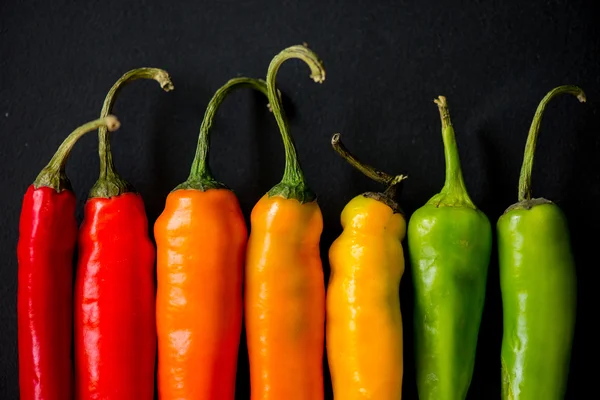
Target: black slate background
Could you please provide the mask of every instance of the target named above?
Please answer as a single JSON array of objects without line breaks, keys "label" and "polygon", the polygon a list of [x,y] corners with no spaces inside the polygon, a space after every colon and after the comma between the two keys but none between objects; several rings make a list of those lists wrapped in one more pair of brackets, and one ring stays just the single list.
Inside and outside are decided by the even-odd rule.
[{"label": "black slate background", "polygon": [[[98,116],[106,92],[125,71],[148,65],[169,70],[177,89],[164,94],[154,82],[138,82],[123,90],[114,109],[123,126],[112,138],[116,168],[143,194],[151,224],[161,212],[167,193],[187,177],[202,116],[211,94],[229,78],[242,75],[263,78],[273,55],[288,46],[305,42],[324,60],[328,79],[320,86],[308,78],[308,69],[297,60],[283,65],[277,83],[285,95],[293,133],[307,180],[318,194],[325,222],[321,249],[327,273],[327,249],[340,232],[339,213],[351,196],[380,187],[353,169],[329,148],[332,133],[341,131],[344,142],[356,155],[388,172],[409,174],[399,199],[403,208],[410,214],[442,187],[444,174],[440,122],[433,98],[445,94],[451,107],[466,183],[475,203],[495,222],[504,209],[516,201],[518,177],[527,131],[538,101],[553,87],[563,84],[579,84],[589,96],[584,105],[567,95],[553,100],[545,114],[534,167],[533,194],[555,200],[568,215],[579,272],[579,311],[568,398],[579,398],[596,389],[597,348],[592,325],[597,316],[593,274],[597,267],[600,182],[598,115],[600,92],[600,39],[595,1],[366,1],[134,1],[0,1],[0,228],[0,399],[18,399],[16,306],[17,266],[15,253],[20,205],[24,192],[64,138],[75,127]],[[277,128],[260,94],[239,90],[224,103],[214,124],[211,163],[216,176],[236,190],[246,216],[260,196],[280,179],[283,169],[283,151]],[[475,372],[468,399],[499,398],[502,322],[496,253],[494,249]],[[79,141],[67,168],[79,199],[79,219],[85,196],[97,177],[97,138],[92,134]],[[405,327],[404,398],[416,399],[412,350],[412,285],[409,265],[400,288]],[[242,344],[238,377],[238,398],[248,398],[247,351]],[[325,393],[332,395],[328,378]]]}]

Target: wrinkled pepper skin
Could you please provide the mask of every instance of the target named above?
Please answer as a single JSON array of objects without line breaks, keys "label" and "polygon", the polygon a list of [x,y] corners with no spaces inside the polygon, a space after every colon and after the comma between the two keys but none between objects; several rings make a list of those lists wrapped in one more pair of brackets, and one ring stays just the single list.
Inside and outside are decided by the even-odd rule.
[{"label": "wrinkled pepper skin", "polygon": [[139,194],[128,192],[112,198],[92,198],[87,201],[79,236],[79,256],[75,289],[75,339],[76,399],[143,400],[154,399],[154,375],[156,351],[155,298],[154,270],[155,250],[148,234],[148,224],[143,201]]},{"label": "wrinkled pepper skin", "polygon": [[414,290],[414,320],[416,375],[419,398],[423,400],[465,400],[472,379],[480,325],[485,301],[486,284],[492,246],[492,226],[487,216],[476,207],[469,196],[464,183],[456,141],[445,97],[441,96],[436,101],[440,112],[446,164],[446,180],[443,188],[423,206],[414,212],[409,221],[407,235]]},{"label": "wrinkled pepper skin", "polygon": [[576,312],[576,278],[567,222],[565,216],[558,206],[552,203],[538,204],[530,209],[515,209],[501,216],[497,226],[501,290],[504,314],[504,328],[502,346],[502,399],[536,399],[559,400],[563,398],[566,391]]},{"label": "wrinkled pepper skin", "polygon": [[[99,399],[122,400],[150,400],[154,398],[154,378],[157,348],[155,306],[155,266],[156,252],[149,235],[149,228],[143,199],[133,186],[118,175],[113,162],[109,137],[106,129],[100,128],[98,132],[99,177],[89,192],[79,233],[79,256],[76,275],[74,304],[75,370],[75,391],[77,400]],[[112,86],[104,100],[101,116],[107,115],[113,108],[115,97],[126,84],[142,79],[155,80],[164,91],[174,90],[174,86],[167,71],[156,68],[138,68],[127,72]]]},{"label": "wrinkled pepper skin", "polygon": [[238,88],[251,88],[267,95],[266,81],[237,76],[229,80],[217,90],[207,105],[200,129],[196,151],[188,178],[169,193],[164,209],[154,226],[158,258],[157,324],[158,338],[158,391],[160,400],[201,399],[234,400],[243,311],[243,275],[248,232],[238,199],[232,190],[214,178],[209,165],[210,129],[219,106],[232,91]]},{"label": "wrinkled pepper skin", "polygon": [[251,395],[253,400],[297,399],[318,400],[323,398],[323,367],[325,308],[325,286],[319,247],[319,242],[323,227],[322,215],[317,202],[301,203],[294,199],[265,195],[255,206],[251,214],[251,233],[248,244],[245,283],[245,320],[250,363]]},{"label": "wrinkled pepper skin", "polygon": [[333,387],[334,397],[341,400],[366,399],[400,399],[402,394],[403,362],[403,329],[399,295],[400,282],[404,272],[404,259],[402,241],[406,233],[406,224],[403,214],[394,211],[385,203],[364,195],[358,195],[347,204],[341,214],[342,233],[333,243],[329,251],[331,271],[327,291],[327,352]]},{"label": "wrinkled pepper skin", "polygon": [[24,400],[70,400],[73,395],[72,332],[72,292],[74,252],[77,240],[76,201],[74,193],[69,190],[64,190],[59,193],[49,187],[35,187],[31,184],[25,193],[20,219],[18,249],[18,333],[20,398]]},{"label": "wrinkled pepper skin", "polygon": [[243,313],[242,280],[247,239],[246,224],[236,196],[229,189],[212,189],[205,191],[180,189],[171,192],[167,198],[165,209],[155,224],[155,236],[158,250],[157,257],[158,288],[157,293],[157,321],[159,344],[159,367],[158,374],[160,399],[234,399],[236,371]]},{"label": "wrinkled pepper skin", "polygon": [[250,372],[250,399],[255,400],[322,400],[324,395],[323,363],[325,326],[325,286],[319,243],[323,228],[322,214],[315,195],[306,184],[275,82],[278,69],[284,61],[295,58],[303,61],[309,66],[312,80],[320,84],[325,78],[325,70],[317,55],[304,44],[288,47],[274,57],[269,66],[266,79],[267,92],[270,108],[277,122],[284,146],[285,164],[282,180],[261,197],[253,208],[250,219],[251,224],[246,255],[244,297],[245,322]]},{"label": "wrinkled pepper skin", "polygon": [[544,110],[551,99],[560,94],[571,94],[581,102],[586,102],[586,96],[581,88],[571,85],[565,85],[554,88],[546,94],[537,107],[527,138],[519,180],[518,201],[507,208],[497,223],[500,283],[503,311],[503,332],[501,352],[502,380],[502,400],[562,400],[566,395],[573,339],[576,321],[577,285],[576,268],[571,245],[568,223],[565,214],[554,202],[544,198],[532,198],[531,183],[534,155]]},{"label": "wrinkled pepper skin", "polygon": [[76,218],[76,198],[66,172],[66,165],[69,155],[77,141],[85,134],[101,127],[111,132],[119,129],[120,123],[114,115],[108,115],[78,127],[63,141],[47,165],[42,169],[33,183],[26,191],[21,209],[17,249],[18,273],[17,308],[18,335],[19,377],[20,400],[72,400],[74,392],[74,379],[72,349],[73,341],[73,268],[75,247],[77,243],[78,225]]}]

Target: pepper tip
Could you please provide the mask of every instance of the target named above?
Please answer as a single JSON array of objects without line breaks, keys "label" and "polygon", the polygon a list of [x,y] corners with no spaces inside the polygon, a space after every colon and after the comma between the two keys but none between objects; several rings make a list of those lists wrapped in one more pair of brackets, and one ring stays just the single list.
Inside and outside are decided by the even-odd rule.
[{"label": "pepper tip", "polygon": [[340,133],[336,133],[332,136],[331,140],[331,144],[333,145],[337,145],[339,143],[341,134]]},{"label": "pepper tip", "polygon": [[433,100],[435,104],[436,104],[440,107],[444,107],[447,106],[447,101],[445,96],[440,95],[440,96]]},{"label": "pepper tip", "polygon": [[166,92],[167,92],[171,91],[175,89],[174,84],[172,83],[173,82],[169,80],[162,85],[162,89]]},{"label": "pepper tip", "polygon": [[105,123],[108,130],[108,131],[113,132],[119,129],[120,127],[120,122],[115,115],[109,115],[105,117]]},{"label": "pepper tip", "polygon": [[322,70],[317,74],[311,74],[310,77],[317,83],[323,83],[325,80],[325,74],[324,70]]}]

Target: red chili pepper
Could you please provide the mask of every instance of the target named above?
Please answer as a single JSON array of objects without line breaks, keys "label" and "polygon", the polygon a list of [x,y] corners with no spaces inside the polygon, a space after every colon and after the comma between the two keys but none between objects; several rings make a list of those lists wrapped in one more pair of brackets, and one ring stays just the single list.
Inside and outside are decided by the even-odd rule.
[{"label": "red chili pepper", "polygon": [[[155,250],[149,236],[148,223],[142,198],[131,185],[121,178],[115,171],[105,130],[99,129],[100,177],[92,189],[84,210],[84,218],[79,235],[79,257],[75,288],[75,379],[76,395],[78,399],[142,400],[153,399],[156,349],[154,260]],[[108,94],[103,106],[102,115],[110,113],[114,96],[124,84],[136,79],[155,79],[165,91],[173,90],[173,86],[167,73],[161,69],[144,68],[130,71],[117,81]]]},{"label": "red chili pepper", "polygon": [[102,126],[112,131],[118,129],[120,123],[113,115],[80,126],[66,138],[47,165],[28,188],[24,197],[20,218],[19,237],[17,248],[18,266],[18,340],[20,395],[21,400],[70,400],[73,395],[73,368],[71,355],[72,337],[72,295],[73,259],[77,238],[76,199],[65,171],[66,162],[73,147],[81,136]]}]

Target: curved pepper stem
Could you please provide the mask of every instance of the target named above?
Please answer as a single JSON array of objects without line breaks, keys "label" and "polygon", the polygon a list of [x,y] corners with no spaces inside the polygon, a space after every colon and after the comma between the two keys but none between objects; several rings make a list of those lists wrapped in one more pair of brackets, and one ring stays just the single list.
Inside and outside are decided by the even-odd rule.
[{"label": "curved pepper stem", "polygon": [[[217,90],[208,104],[201,126],[195,156],[192,165],[189,177],[186,181],[175,188],[174,190],[185,189],[193,189],[205,191],[211,189],[217,189],[219,188],[228,189],[226,185],[214,179],[208,163],[210,142],[210,137],[209,133],[213,123],[214,117],[219,107],[228,94],[235,89],[246,87],[259,91],[268,97],[267,83],[260,79],[255,79],[244,77],[230,79],[227,83]],[[280,97],[280,92],[277,96]]]},{"label": "curved pepper stem", "polygon": [[294,143],[289,131],[289,126],[282,108],[282,103],[280,99],[277,95],[276,84],[276,75],[282,63],[290,59],[296,58],[305,62],[309,67],[311,71],[310,77],[317,83],[322,83],[325,79],[325,70],[323,65],[318,56],[304,45],[296,45],[283,50],[273,58],[269,66],[266,80],[267,84],[269,101],[273,113],[275,117],[283,140],[285,155],[285,165],[283,177],[280,183],[274,186],[268,193],[269,196],[279,196],[289,199],[295,199],[302,203],[313,201],[316,197],[306,184],[303,172],[298,161],[297,154]]},{"label": "curved pepper stem", "polygon": [[355,168],[368,177],[377,182],[386,186],[386,190],[382,193],[364,193],[365,196],[374,198],[385,203],[391,207],[395,212],[399,212],[400,210],[394,199],[398,185],[409,176],[403,175],[402,174],[393,176],[388,174],[360,161],[351,153],[347,149],[341,141],[339,132],[332,136],[331,143],[334,150]]},{"label": "curved pepper stem", "polygon": [[[109,139],[105,128],[99,128],[99,146],[100,168],[99,179],[92,188],[89,195],[90,198],[110,198],[133,190],[132,186],[119,176],[116,172],[113,162]],[[161,69],[155,68],[138,68],[130,71],[124,74],[113,86],[109,91],[105,99],[101,112],[101,118],[111,113],[117,95],[125,85],[139,79],[151,79],[157,81],[163,90],[167,92],[173,90],[174,86],[167,72]]]},{"label": "curved pepper stem", "polygon": [[41,171],[38,175],[33,184],[36,189],[43,187],[50,187],[59,193],[64,190],[73,190],[65,170],[68,158],[75,144],[83,135],[99,128],[112,132],[120,128],[120,121],[114,115],[108,115],[104,117],[87,123],[74,130],[61,144],[47,165]]},{"label": "curved pepper stem", "polygon": [[566,93],[574,95],[581,102],[586,102],[586,96],[583,90],[577,86],[569,85],[565,85],[554,88],[540,102],[534,116],[528,135],[526,143],[523,162],[520,174],[518,194],[518,198],[519,202],[527,201],[531,200],[531,179],[534,155],[541,122],[544,110],[551,99],[560,94]]},{"label": "curved pepper stem", "polygon": [[441,191],[430,199],[428,203],[433,204],[437,207],[442,206],[464,206],[472,208],[476,208],[468,193],[464,182],[455,134],[451,120],[446,97],[440,96],[433,101],[438,107],[441,121],[445,160],[445,182]]},{"label": "curved pepper stem", "polygon": [[340,137],[340,133],[337,133],[332,136],[331,143],[334,150],[356,169],[371,179],[386,186],[385,194],[392,198],[395,196],[395,191],[399,183],[408,178],[406,175],[390,175],[358,160],[345,146],[342,142]]}]

